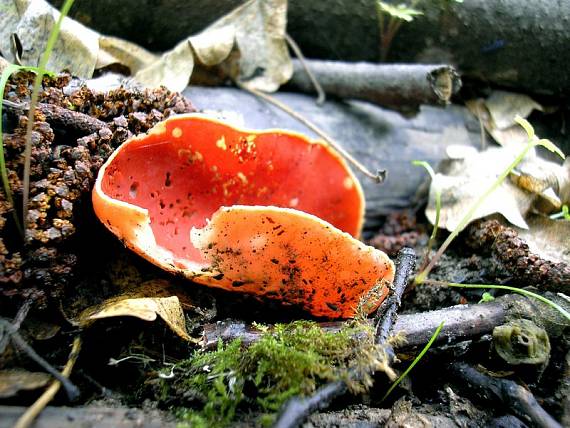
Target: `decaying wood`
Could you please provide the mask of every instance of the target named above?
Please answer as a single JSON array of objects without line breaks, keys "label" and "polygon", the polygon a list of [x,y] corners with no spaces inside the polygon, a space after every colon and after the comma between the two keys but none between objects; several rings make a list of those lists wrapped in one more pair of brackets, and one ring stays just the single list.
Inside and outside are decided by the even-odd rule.
[{"label": "decaying wood", "polygon": [[[393,328],[393,334],[405,334],[406,342],[401,344],[396,344],[396,350],[401,352],[425,345],[441,322],[445,319],[445,323],[434,345],[442,344],[450,344],[473,339],[492,332],[493,328],[504,323],[509,319],[523,314],[527,317],[534,318],[550,316],[550,311],[555,311],[519,295],[505,295],[485,304],[465,305],[460,305],[439,310],[413,314],[400,314]],[[202,343],[205,349],[214,349],[220,339],[225,342],[240,338],[245,347],[259,339],[262,333],[254,327],[243,322],[225,321],[205,325]],[[329,322],[320,324],[324,330],[329,332],[341,330],[342,322]],[[549,334],[560,334],[550,330]]]},{"label": "decaying wood", "polygon": [[532,422],[533,426],[544,428],[561,428],[562,426],[547,413],[539,404],[531,392],[509,379],[496,378],[482,373],[478,371],[474,368],[464,363],[456,362],[451,365],[450,373],[461,388],[467,389],[494,405],[506,406],[519,417],[525,420]]},{"label": "decaying wood", "polygon": [[[308,60],[307,65],[325,92],[343,98],[365,100],[380,105],[398,108],[414,108],[422,104],[444,105],[449,103],[451,96],[461,88],[461,81],[454,68],[448,65],[398,64],[350,63],[335,61]],[[289,84],[296,89],[306,92],[314,93],[314,86],[299,60],[293,60],[294,72]]]},{"label": "decaying wood", "polygon": [[[90,135],[108,126],[104,122],[91,116],[52,104],[38,103],[36,110],[45,116],[45,121],[56,127],[62,128],[83,135]],[[3,100],[4,107],[14,111],[28,111],[29,105],[25,103],[17,103],[7,100]]]}]

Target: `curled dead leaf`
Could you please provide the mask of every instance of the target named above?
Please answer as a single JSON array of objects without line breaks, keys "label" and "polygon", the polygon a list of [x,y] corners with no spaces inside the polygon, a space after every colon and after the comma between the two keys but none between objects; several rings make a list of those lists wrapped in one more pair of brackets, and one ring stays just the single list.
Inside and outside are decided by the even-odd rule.
[{"label": "curled dead leaf", "polygon": [[31,372],[24,370],[2,370],[0,373],[0,398],[8,398],[17,395],[20,391],[37,389],[46,386],[48,382],[52,379],[49,374],[41,372]]},{"label": "curled dead leaf", "polygon": [[486,100],[480,99],[467,101],[466,105],[473,115],[479,119],[487,131],[497,143],[503,146],[508,146],[519,147],[527,142],[528,138],[526,132],[514,121],[515,117],[519,116],[523,118],[527,118],[533,110],[544,111],[543,107],[527,95],[504,91],[495,90]]},{"label": "curled dead leaf", "polygon": [[187,341],[197,341],[191,338],[186,329],[185,318],[181,302],[179,298],[174,295],[163,297],[169,288],[165,286],[166,281],[149,281],[136,290],[124,294],[107,300],[100,304],[85,310],[79,315],[77,322],[81,327],[87,327],[96,320],[100,319],[123,316],[132,316],[147,321],[154,321],[159,317],[167,324],[170,329],[180,337]]},{"label": "curled dead leaf", "polygon": [[[2,8],[0,15],[0,51],[4,57],[13,63],[17,62],[18,56],[23,65],[37,66],[52,28],[59,16],[59,12],[43,0],[6,0],[1,2]],[[69,70],[73,75],[86,78],[91,77],[95,69],[99,48],[99,34],[69,18],[65,18],[62,23],[59,36],[55,44],[46,69],[54,71]],[[19,39],[21,45],[25,47],[19,55],[11,49],[10,40],[13,34]]]},{"label": "curled dead leaf", "polygon": [[[459,157],[458,150],[454,149],[454,158],[443,162],[430,187],[428,205],[426,209],[426,217],[434,224],[436,215],[435,202],[435,194],[439,191],[441,195],[441,206],[439,227],[452,231],[456,228],[466,213],[484,191],[492,185],[500,174],[506,169],[516,156],[516,151],[505,148],[493,148],[482,152],[472,153],[467,157],[463,158]],[[534,197],[531,193],[518,187],[509,180],[505,180],[483,203],[474,214],[471,221],[497,213],[501,214],[511,223],[521,228],[528,228],[523,215],[531,208]]]}]

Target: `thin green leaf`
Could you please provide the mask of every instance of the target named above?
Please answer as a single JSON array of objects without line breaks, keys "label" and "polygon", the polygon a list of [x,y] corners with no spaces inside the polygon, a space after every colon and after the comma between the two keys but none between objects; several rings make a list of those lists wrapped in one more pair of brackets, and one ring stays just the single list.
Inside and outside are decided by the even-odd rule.
[{"label": "thin green leaf", "polygon": [[[435,191],[435,200],[436,216],[433,230],[428,242],[428,254],[431,249],[437,233],[439,225],[441,208],[441,192],[438,188]],[[430,164],[425,161],[414,160],[412,163],[414,165],[423,167],[427,171],[430,176],[432,181],[432,186],[434,182],[436,174]]]},{"label": "thin green leaf", "polygon": [[35,79],[29,108],[26,132],[26,142],[24,156],[23,198],[23,226],[25,231],[27,224],[28,203],[30,186],[31,150],[31,136],[33,128],[35,111],[39,96],[40,89],[42,82],[44,71],[52,51],[60,31],[61,25],[64,19],[67,15],[74,1],[75,0],[66,0],[61,9],[58,19],[52,28],[44,51],[41,57],[38,67],[38,72]]},{"label": "thin green leaf", "polygon": [[389,395],[398,385],[410,372],[415,366],[423,357],[433,344],[441,331],[444,325],[444,321],[442,321],[428,342],[410,365],[398,378],[390,387],[383,397],[381,401],[384,401]]},{"label": "thin green leaf", "polygon": [[548,140],[539,140],[536,136],[534,130],[529,122],[519,116],[514,119],[525,129],[529,137],[529,141],[513,161],[499,176],[492,184],[472,205],[463,217],[457,226],[446,239],[439,249],[426,268],[416,276],[415,283],[418,284],[425,281],[425,280],[441,256],[451,243],[472,219],[474,214],[488,197],[492,193],[497,189],[512,171],[525,157],[532,148],[539,145],[544,147],[564,157],[561,151],[552,143]]},{"label": "thin green leaf", "polygon": [[557,213],[550,215],[550,219],[558,219],[562,218],[568,221],[570,221],[570,214],[568,205],[563,205],[561,211]]},{"label": "thin green leaf", "polygon": [[[9,182],[8,174],[6,166],[3,139],[2,119],[0,121],[0,173],[2,181],[2,185],[6,196],[6,199],[11,206],[16,226],[21,234],[23,235],[23,229],[16,212],[12,191]],[[8,64],[2,72],[0,76],[0,100],[4,100],[4,94],[6,85],[11,75],[16,72],[21,70],[37,72],[38,68],[36,67],[30,67],[13,64]],[[0,118],[2,117],[3,107],[3,103],[0,102]]]}]

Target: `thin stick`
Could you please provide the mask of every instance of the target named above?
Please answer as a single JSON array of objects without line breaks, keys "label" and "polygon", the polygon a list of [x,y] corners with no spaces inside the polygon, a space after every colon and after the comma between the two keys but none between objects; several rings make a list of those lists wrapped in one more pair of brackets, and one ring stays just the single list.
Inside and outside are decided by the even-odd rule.
[{"label": "thin stick", "polygon": [[[32,406],[28,408],[24,414],[20,417],[14,427],[15,428],[28,428],[39,414],[55,396],[61,386],[61,381],[55,380],[38,399]],[[82,342],[80,336],[76,336],[73,343],[71,352],[67,362],[61,373],[65,380],[69,377],[77,359],[81,348]]]},{"label": "thin stick", "polygon": [[304,56],[300,48],[295,41],[291,37],[288,33],[285,33],[285,39],[289,46],[293,51],[304,69],[318,95],[316,102],[316,104],[320,106],[323,105],[326,99],[326,95],[322,87],[310,69]]},{"label": "thin stick", "polygon": [[401,304],[401,298],[408,284],[408,281],[415,267],[416,259],[416,255],[414,249],[407,247],[403,247],[398,253],[396,261],[396,272],[393,283],[391,295],[386,300],[382,306],[383,310],[378,310],[375,317],[376,328],[375,341],[376,344],[385,344],[392,330],[396,320],[397,312]]},{"label": "thin stick", "polygon": [[22,337],[11,323],[5,320],[0,319],[0,323],[4,324],[6,333],[9,335],[14,345],[15,345],[24,352],[29,358],[33,360],[45,370],[63,384],[66,391],[70,399],[73,399],[79,395],[78,388],[65,378],[51,365],[32,348]]},{"label": "thin stick", "polygon": [[474,368],[464,363],[456,362],[451,365],[449,370],[455,384],[469,391],[478,398],[483,398],[489,403],[500,408],[503,412],[506,407],[516,415],[524,420],[530,420],[533,426],[544,428],[563,428],[558,422],[543,409],[531,392],[511,380],[507,379],[495,378],[481,373]]},{"label": "thin stick", "polygon": [[236,80],[236,85],[243,90],[252,94],[262,99],[279,108],[299,121],[318,135],[329,145],[337,151],[356,168],[366,176],[378,183],[380,183],[384,181],[386,174],[386,170],[379,170],[375,175],[370,171],[323,131],[315,125],[283,103],[269,95],[257,90],[248,88]]},{"label": "thin stick", "polygon": [[14,329],[15,331],[19,330],[22,322],[23,322],[27,315],[31,306],[32,300],[28,298],[22,305],[19,309],[14,319],[11,324],[11,327],[5,325],[5,333],[0,339],[0,354],[4,353],[5,347],[6,347],[11,336],[10,328]]}]

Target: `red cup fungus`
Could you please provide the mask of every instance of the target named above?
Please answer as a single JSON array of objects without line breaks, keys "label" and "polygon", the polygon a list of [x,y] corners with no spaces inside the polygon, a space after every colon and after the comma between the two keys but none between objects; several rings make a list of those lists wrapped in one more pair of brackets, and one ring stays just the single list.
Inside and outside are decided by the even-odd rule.
[{"label": "red cup fungus", "polygon": [[158,124],[146,134],[133,137],[120,146],[100,169],[93,193],[93,205],[99,220],[131,249],[165,270],[182,274],[195,282],[300,306],[314,315],[335,318],[353,317],[360,298],[377,284],[384,284],[381,295],[369,309],[373,310],[381,303],[394,276],[394,265],[385,254],[357,240],[363,224],[364,200],[361,186],[342,158],[325,143],[310,140],[299,134],[281,130],[254,131],[238,129],[216,120],[195,114],[172,117]]}]

